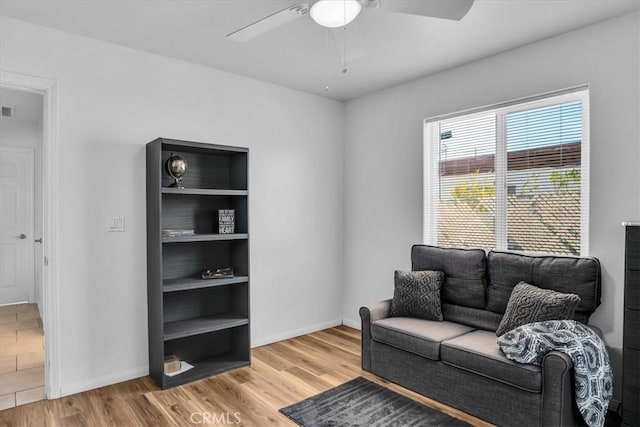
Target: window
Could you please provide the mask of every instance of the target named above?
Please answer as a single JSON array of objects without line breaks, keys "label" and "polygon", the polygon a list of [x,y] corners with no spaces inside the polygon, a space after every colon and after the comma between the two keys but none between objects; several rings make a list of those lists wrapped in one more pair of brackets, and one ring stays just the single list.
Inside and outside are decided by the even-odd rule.
[{"label": "window", "polygon": [[424,125],[424,243],[448,246],[469,246],[571,255],[585,255],[588,251],[588,167],[589,163],[588,126],[588,90],[581,89],[446,117],[427,120]]}]

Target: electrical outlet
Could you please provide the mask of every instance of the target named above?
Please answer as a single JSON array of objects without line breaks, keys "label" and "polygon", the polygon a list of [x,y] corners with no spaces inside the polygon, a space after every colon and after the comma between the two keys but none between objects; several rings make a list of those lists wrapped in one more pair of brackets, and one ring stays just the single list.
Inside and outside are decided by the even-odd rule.
[{"label": "electrical outlet", "polygon": [[125,216],[108,216],[107,219],[106,232],[125,232]]}]

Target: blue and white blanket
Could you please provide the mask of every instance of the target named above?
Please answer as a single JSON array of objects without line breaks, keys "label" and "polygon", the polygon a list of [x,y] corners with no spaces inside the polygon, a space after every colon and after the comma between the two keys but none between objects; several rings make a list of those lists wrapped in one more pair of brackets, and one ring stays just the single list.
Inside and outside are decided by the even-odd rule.
[{"label": "blue and white blanket", "polygon": [[603,427],[609,402],[612,396],[613,388],[613,375],[608,353],[602,340],[588,327],[578,322],[569,320],[552,320],[523,325],[504,334],[497,339],[498,344],[508,359],[521,363],[540,365],[545,355],[552,350],[556,350],[566,354],[572,359],[574,366],[574,377],[576,402],[580,412],[589,427]]}]

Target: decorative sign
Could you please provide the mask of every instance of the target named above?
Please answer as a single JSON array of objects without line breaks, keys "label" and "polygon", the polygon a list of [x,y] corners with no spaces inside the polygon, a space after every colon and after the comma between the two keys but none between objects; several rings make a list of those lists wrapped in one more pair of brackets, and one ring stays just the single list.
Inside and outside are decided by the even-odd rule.
[{"label": "decorative sign", "polygon": [[235,210],[231,209],[219,209],[219,234],[233,234],[235,231]]}]

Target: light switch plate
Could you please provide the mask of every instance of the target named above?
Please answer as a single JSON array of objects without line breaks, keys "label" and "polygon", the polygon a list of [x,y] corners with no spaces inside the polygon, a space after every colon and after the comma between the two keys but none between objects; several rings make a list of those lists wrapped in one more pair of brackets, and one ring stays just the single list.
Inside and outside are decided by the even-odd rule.
[{"label": "light switch plate", "polygon": [[123,216],[108,216],[107,218],[107,222],[106,231],[111,232],[124,232],[125,230],[125,217]]}]

